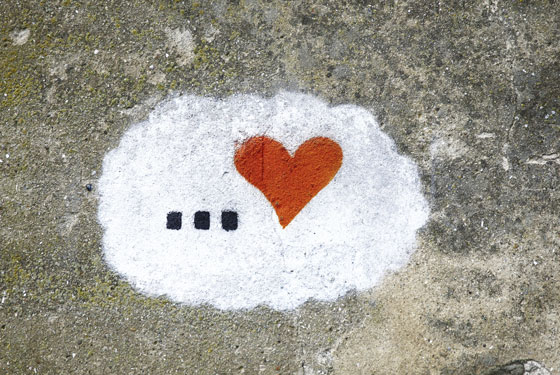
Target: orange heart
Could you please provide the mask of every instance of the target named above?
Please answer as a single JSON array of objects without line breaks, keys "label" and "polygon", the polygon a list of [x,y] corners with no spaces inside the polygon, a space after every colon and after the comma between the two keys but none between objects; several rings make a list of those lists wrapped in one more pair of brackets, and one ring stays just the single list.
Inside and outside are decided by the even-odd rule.
[{"label": "orange heart", "polygon": [[234,161],[237,170],[246,180],[260,190],[271,203],[277,214],[280,224],[285,228],[312,198],[332,180],[341,166],[343,156],[341,147],[331,139],[323,137],[310,138],[300,146],[292,157],[281,143],[263,135],[247,139],[235,153]]}]

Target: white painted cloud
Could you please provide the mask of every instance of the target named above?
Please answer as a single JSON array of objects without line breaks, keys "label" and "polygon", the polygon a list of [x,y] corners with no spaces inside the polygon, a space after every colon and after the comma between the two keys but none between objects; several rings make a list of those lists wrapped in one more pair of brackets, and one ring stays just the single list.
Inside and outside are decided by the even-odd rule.
[{"label": "white painted cloud", "polygon": [[[378,284],[385,273],[404,266],[415,246],[415,233],[428,219],[428,206],[421,193],[417,168],[411,160],[398,154],[392,140],[380,130],[372,114],[362,108],[352,105],[331,107],[317,98],[304,94],[282,93],[270,99],[240,94],[223,100],[194,96],[182,96],[164,103],[152,113],[147,121],[133,126],[124,135],[119,146],[106,155],[99,184],[100,199],[98,217],[104,230],[103,245],[105,259],[111,267],[142,292],[152,296],[165,295],[177,302],[196,305],[208,303],[222,309],[242,309],[264,304],[280,310],[295,308],[309,299],[334,300],[351,290],[365,290]],[[343,150],[343,164],[332,181],[312,199],[285,229],[280,226],[275,211],[261,192],[245,180],[236,170],[233,159],[237,144],[255,135],[265,135],[282,143],[292,153],[309,138],[320,136],[335,140]],[[221,228],[220,217],[222,210],[233,210],[239,214],[238,230],[226,231]],[[211,223],[210,230],[194,229],[193,216],[196,211],[210,211]],[[169,211],[183,212],[182,230],[166,229],[166,218]]]}]

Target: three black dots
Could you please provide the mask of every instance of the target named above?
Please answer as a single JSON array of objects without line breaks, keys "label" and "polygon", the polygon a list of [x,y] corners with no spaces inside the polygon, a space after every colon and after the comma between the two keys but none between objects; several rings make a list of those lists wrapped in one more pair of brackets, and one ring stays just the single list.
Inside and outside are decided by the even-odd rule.
[{"label": "three black dots", "polygon": [[[221,216],[221,220],[222,228],[227,231],[237,230],[238,226],[238,214],[234,211],[222,211]],[[197,211],[194,215],[194,228],[202,230],[208,230],[210,227],[210,213],[207,211]],[[167,214],[167,229],[178,230],[182,228],[182,212],[172,211]]]}]

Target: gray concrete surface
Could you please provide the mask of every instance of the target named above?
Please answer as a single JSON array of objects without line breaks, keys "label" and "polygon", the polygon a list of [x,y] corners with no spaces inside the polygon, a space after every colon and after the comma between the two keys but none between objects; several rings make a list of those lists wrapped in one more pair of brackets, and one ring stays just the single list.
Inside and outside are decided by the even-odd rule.
[{"label": "gray concrete surface", "polygon": [[[557,1],[265,1],[252,0],[196,2],[154,0],[114,1],[2,1],[0,16],[0,373],[153,374],[475,374],[560,373],[559,311],[560,299],[560,191],[560,6]],[[429,223],[418,235],[419,246],[408,267],[387,277],[381,286],[365,293],[352,293],[332,303],[309,302],[293,312],[279,312],[263,307],[250,311],[224,312],[208,307],[190,307],[140,295],[105,266],[100,247],[101,231],[96,219],[96,185],[103,157],[130,125],[140,120],[163,98],[183,92],[222,97],[235,93],[273,94],[281,89],[312,93],[330,102],[359,104],[376,113],[384,130],[394,138],[400,150],[419,164],[432,211]]]}]

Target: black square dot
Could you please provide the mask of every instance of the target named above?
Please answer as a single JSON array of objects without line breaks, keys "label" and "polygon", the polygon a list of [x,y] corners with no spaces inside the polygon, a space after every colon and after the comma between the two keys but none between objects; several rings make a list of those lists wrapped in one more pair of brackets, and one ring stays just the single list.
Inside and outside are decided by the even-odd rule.
[{"label": "black square dot", "polygon": [[227,231],[236,230],[238,227],[238,216],[237,212],[233,211],[224,211],[223,210],[221,219],[222,221],[222,228]]},{"label": "black square dot", "polygon": [[209,229],[210,225],[210,213],[207,211],[196,211],[194,217],[194,225],[196,229],[207,230]]},{"label": "black square dot", "polygon": [[173,211],[174,212],[169,212],[167,215],[167,229],[177,230],[181,229],[182,225],[182,213]]}]

